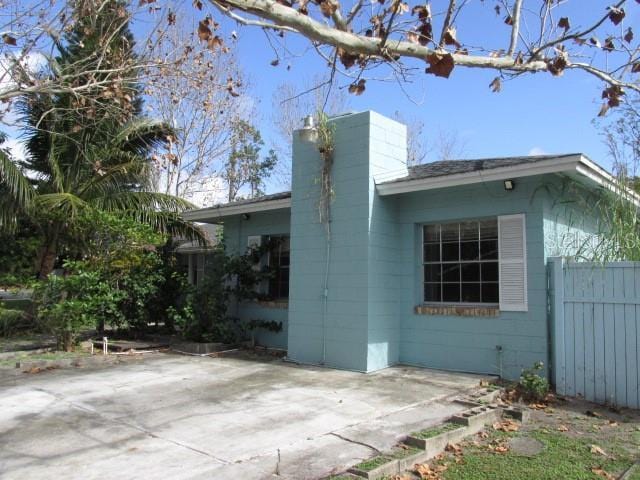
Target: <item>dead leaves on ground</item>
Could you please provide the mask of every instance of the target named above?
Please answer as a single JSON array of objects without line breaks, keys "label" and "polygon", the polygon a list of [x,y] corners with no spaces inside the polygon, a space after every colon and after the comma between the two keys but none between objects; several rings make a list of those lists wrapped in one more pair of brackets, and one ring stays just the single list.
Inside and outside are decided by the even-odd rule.
[{"label": "dead leaves on ground", "polygon": [[601,467],[597,466],[599,467],[592,467],[591,470],[592,473],[608,480],[615,480],[615,477],[607,472]]},{"label": "dead leaves on ground", "polygon": [[449,468],[447,463],[437,465],[433,466],[426,464],[418,464],[414,465],[414,472],[419,476],[421,480],[441,480],[441,474],[445,472]]},{"label": "dead leaves on ground", "polygon": [[607,457],[609,455],[599,446],[594,444],[590,446],[590,452],[593,454],[599,455]]},{"label": "dead leaves on ground", "polygon": [[511,420],[506,420],[501,422],[497,422],[492,425],[493,429],[497,431],[510,432],[515,432],[519,430],[519,426],[515,421]]}]

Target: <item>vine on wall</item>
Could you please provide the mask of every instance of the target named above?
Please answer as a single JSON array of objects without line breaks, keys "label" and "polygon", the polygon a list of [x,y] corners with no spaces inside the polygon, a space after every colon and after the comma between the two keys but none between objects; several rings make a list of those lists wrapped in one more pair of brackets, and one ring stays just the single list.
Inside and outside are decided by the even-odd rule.
[{"label": "vine on wall", "polygon": [[320,184],[319,217],[320,223],[324,224],[328,237],[330,233],[331,210],[330,207],[334,193],[332,185],[331,174],[334,156],[334,140],[335,126],[328,124],[328,117],[325,112],[319,111],[317,115],[317,122],[318,140],[317,145],[322,161]]}]

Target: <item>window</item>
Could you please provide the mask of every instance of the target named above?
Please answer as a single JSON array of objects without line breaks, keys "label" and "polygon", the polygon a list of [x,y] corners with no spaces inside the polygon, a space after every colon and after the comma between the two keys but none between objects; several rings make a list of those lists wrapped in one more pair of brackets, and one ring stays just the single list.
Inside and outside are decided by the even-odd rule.
[{"label": "window", "polygon": [[289,236],[271,236],[267,238],[268,244],[268,266],[272,275],[268,281],[268,296],[273,299],[288,299],[289,293],[289,277],[290,255],[290,240]]},{"label": "window", "polygon": [[499,304],[499,288],[498,223],[497,219],[427,225],[423,226],[424,301],[428,303]]}]

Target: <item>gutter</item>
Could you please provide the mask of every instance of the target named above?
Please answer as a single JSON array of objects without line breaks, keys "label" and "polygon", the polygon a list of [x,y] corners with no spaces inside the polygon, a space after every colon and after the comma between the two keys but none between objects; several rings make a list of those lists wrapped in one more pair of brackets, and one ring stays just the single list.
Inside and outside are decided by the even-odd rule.
[{"label": "gutter", "polygon": [[260,201],[236,205],[222,205],[201,209],[184,212],[182,216],[185,220],[206,222],[212,220],[237,215],[282,209],[286,209],[291,207],[291,198]]},{"label": "gutter", "polygon": [[380,183],[375,186],[379,195],[383,196],[442,188],[492,181],[503,180],[552,173],[568,173],[575,172],[578,166],[584,157],[579,154],[559,159],[555,158],[528,164],[522,164],[485,170],[435,177],[428,177],[402,181],[395,181]]}]

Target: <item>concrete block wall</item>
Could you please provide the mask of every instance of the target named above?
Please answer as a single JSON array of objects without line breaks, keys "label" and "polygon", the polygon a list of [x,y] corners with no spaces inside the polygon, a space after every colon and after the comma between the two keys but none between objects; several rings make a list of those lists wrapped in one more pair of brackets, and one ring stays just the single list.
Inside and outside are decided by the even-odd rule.
[{"label": "concrete block wall", "polygon": [[[392,252],[396,248],[392,205],[382,205],[375,192],[374,174],[394,172],[399,176],[406,174],[405,127],[372,111],[332,118],[335,146],[332,173],[334,195],[331,204],[331,232],[329,249],[325,227],[319,221],[320,180],[322,161],[316,145],[302,142],[294,133],[291,224],[291,260],[288,355],[293,360],[361,371],[369,371],[387,366],[397,361],[399,332],[394,294],[386,288],[395,268],[391,263]],[[328,287],[325,293],[325,275]]]},{"label": "concrete block wall", "polygon": [[[248,219],[243,219],[240,215],[227,218],[224,222],[224,240],[226,252],[232,254],[242,254],[246,252],[248,236],[278,235],[289,234],[290,230],[290,214],[288,209],[272,211],[251,213]],[[255,335],[256,342],[260,345],[283,349],[287,349],[288,327],[288,308],[269,306],[255,302],[244,302],[231,305],[231,313],[246,322],[256,319],[260,320],[281,322],[283,327],[281,332],[274,332],[263,330],[256,330]]]},{"label": "concrete block wall", "polygon": [[[543,215],[546,192],[539,190],[540,176],[518,179],[515,190],[506,192],[501,182],[491,182],[401,195],[395,198],[399,233],[402,283],[400,351],[399,360],[404,363],[441,369],[483,373],[502,374],[505,378],[517,379],[522,369],[529,367],[536,361],[548,362],[547,294],[543,226]],[[499,312],[481,316],[420,314],[415,307],[423,303],[421,224],[474,219],[519,213],[526,213],[528,312]]]}]

